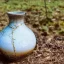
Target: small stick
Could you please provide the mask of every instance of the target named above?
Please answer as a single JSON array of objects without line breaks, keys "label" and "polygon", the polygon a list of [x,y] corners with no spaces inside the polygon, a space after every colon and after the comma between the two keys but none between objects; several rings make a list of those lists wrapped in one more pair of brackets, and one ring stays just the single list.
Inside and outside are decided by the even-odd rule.
[{"label": "small stick", "polygon": [[47,5],[46,7],[47,3],[46,5],[46,0],[44,0],[45,9],[46,19],[48,18],[47,13]]}]

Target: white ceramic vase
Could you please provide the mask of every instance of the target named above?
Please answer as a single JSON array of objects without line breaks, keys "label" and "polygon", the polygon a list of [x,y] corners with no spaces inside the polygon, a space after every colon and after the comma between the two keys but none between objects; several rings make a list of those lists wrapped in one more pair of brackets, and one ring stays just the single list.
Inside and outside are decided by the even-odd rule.
[{"label": "white ceramic vase", "polygon": [[8,57],[20,57],[21,55],[21,57],[29,53],[35,48],[36,44],[36,38],[33,32],[31,31],[33,30],[31,30],[25,25],[24,20],[25,12],[21,12],[23,11],[19,12],[15,11],[16,12],[9,12],[7,13],[9,17],[9,21],[10,19],[8,26],[5,27],[0,33],[0,51],[5,55]]}]

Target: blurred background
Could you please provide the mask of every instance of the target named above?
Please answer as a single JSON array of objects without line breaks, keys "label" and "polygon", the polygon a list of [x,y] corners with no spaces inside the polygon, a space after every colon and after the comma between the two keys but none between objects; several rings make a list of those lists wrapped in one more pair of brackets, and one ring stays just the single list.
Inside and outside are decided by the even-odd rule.
[{"label": "blurred background", "polygon": [[6,12],[11,11],[26,11],[27,12],[26,17],[26,23],[30,25],[34,28],[36,28],[37,31],[40,31],[38,32],[44,35],[44,33],[47,34],[57,34],[64,35],[64,0],[0,0],[0,29],[1,31],[4,27],[5,26],[8,24],[8,20],[9,21],[7,17]]}]

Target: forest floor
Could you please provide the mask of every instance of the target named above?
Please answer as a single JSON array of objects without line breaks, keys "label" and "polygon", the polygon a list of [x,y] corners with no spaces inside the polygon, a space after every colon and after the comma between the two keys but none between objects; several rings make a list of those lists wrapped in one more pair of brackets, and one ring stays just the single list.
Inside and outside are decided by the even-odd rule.
[{"label": "forest floor", "polygon": [[[64,64],[64,1],[62,0],[61,1],[59,0],[51,2],[48,2],[47,0],[47,6],[48,18],[46,19],[45,13],[44,0],[42,3],[42,0],[39,1],[39,0],[36,1],[36,0],[31,1],[31,0],[26,1],[22,0],[22,2],[19,1],[21,0],[15,1],[12,0],[6,3],[4,2],[0,2],[0,30],[1,30],[7,26],[9,22],[8,18],[6,14],[6,12],[11,11],[24,11],[28,12],[26,14],[26,22],[25,22],[27,26],[33,30],[35,34],[37,39],[37,43],[36,47],[33,52],[33,53],[22,59],[18,62],[16,63],[19,64]],[[6,64],[1,62],[0,62],[0,64]],[[17,64],[13,62],[14,63],[8,63],[11,64]]]}]

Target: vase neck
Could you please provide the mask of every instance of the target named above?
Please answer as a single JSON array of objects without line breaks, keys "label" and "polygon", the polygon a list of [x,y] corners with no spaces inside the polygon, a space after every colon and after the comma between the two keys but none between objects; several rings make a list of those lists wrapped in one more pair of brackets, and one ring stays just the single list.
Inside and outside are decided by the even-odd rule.
[{"label": "vase neck", "polygon": [[24,20],[25,12],[8,12],[9,21],[9,25],[8,26],[14,29],[15,28],[20,27],[18,26],[24,25]]},{"label": "vase neck", "polygon": [[20,21],[24,20],[24,16],[20,16],[12,15],[10,16],[9,14],[9,21],[16,21],[16,22],[20,20]]},{"label": "vase neck", "polygon": [[20,22],[24,21],[25,12],[8,12],[9,21],[12,22],[10,21],[16,22]]},{"label": "vase neck", "polygon": [[19,19],[21,20],[12,20],[10,21],[8,26],[14,29],[22,25],[26,25],[24,23],[24,19]]}]

